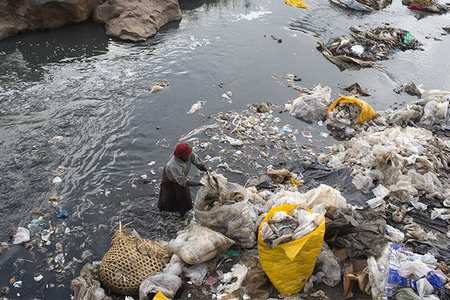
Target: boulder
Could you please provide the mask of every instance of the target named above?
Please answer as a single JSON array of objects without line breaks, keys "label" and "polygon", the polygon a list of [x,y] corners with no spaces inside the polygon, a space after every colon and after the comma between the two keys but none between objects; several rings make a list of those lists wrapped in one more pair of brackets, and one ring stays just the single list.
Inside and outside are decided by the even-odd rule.
[{"label": "boulder", "polygon": [[105,23],[106,31],[106,35],[128,41],[136,42],[145,41],[150,37],[155,35],[158,29],[170,21],[177,21],[182,19],[181,11],[177,0],[142,0],[138,1],[130,0],[108,0],[96,7],[93,16],[93,21]]},{"label": "boulder", "polygon": [[99,4],[99,0],[5,0],[0,1],[0,40],[27,30],[35,30],[60,27],[67,24],[81,22],[87,20],[92,14],[95,7]]}]

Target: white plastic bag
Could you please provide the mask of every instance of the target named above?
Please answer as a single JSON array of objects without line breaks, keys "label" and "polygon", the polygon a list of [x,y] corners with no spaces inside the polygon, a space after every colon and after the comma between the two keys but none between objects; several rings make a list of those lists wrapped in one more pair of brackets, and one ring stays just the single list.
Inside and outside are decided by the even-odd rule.
[{"label": "white plastic bag", "polygon": [[140,285],[139,290],[139,300],[148,300],[147,294],[151,293],[155,293],[162,292],[166,297],[170,298],[174,297],[176,293],[181,286],[182,285],[182,281],[179,277],[175,275],[158,272],[145,279]]},{"label": "white plastic bag", "polygon": [[327,112],[328,108],[331,103],[331,90],[328,86],[323,88],[319,87],[314,90],[311,94],[306,94],[301,96],[294,100],[290,112],[290,114],[299,119],[305,122],[309,123],[313,123],[324,118]]},{"label": "white plastic bag", "polygon": [[28,242],[30,239],[30,234],[29,230],[23,227],[18,227],[14,235],[13,236],[12,243],[15,244],[20,244],[26,242]]},{"label": "white plastic bag", "polygon": [[230,246],[234,244],[234,241],[220,233],[200,225],[195,225],[190,234],[188,239],[179,250],[177,254],[186,264],[194,265],[208,261],[225,252]]}]

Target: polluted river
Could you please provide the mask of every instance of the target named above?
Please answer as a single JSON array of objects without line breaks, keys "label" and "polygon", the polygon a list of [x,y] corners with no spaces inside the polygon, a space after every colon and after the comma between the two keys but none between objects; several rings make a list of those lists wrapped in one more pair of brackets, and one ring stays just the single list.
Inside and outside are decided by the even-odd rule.
[{"label": "polluted river", "polygon": [[[136,229],[142,238],[167,241],[176,237],[179,230],[185,228],[192,215],[184,219],[175,214],[160,214],[157,207],[162,170],[179,141],[188,141],[212,170],[223,173],[230,182],[246,185],[249,180],[296,158],[315,160],[328,146],[341,144],[321,122],[305,122],[296,118],[286,109],[300,94],[317,86],[330,87],[332,101],[345,94],[342,88],[357,83],[369,93],[363,98],[376,111],[394,112],[417,100],[416,96],[395,92],[404,84],[412,82],[426,90],[450,91],[450,37],[443,28],[450,26],[449,14],[433,14],[409,9],[398,0],[383,9],[366,12],[344,8],[326,0],[306,1],[311,6],[306,9],[286,5],[283,1],[267,0],[259,1],[237,0],[191,1],[181,0],[182,20],[164,25],[155,36],[142,43],[126,43],[106,37],[104,26],[90,21],[50,30],[25,33],[0,41],[0,163],[1,213],[0,296],[9,299],[74,299],[70,284],[87,262],[99,262],[110,247],[111,237],[120,222]],[[366,30],[385,25],[406,30],[423,45],[420,49],[394,52],[371,68],[340,68],[316,49],[319,41],[327,42],[341,36],[351,34],[351,25]],[[290,138],[266,140],[255,138],[237,148],[219,134],[224,132],[237,139],[246,133],[222,125],[240,114],[263,131],[277,130]],[[10,238],[18,227],[29,228],[35,243],[11,245]],[[267,115],[256,120],[249,106],[257,107],[262,103],[269,103],[271,108]],[[164,87],[159,92],[150,93],[157,83]],[[109,295],[114,299],[124,299],[123,295]],[[330,166],[330,157],[320,162]],[[199,188],[192,187],[193,199]],[[332,299],[341,299],[341,291]],[[196,177],[194,167],[190,175]]]}]

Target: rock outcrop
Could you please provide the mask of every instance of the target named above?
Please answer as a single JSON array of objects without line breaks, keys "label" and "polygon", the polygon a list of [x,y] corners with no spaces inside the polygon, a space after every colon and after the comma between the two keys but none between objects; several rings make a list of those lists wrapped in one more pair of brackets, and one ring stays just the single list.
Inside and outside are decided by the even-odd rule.
[{"label": "rock outcrop", "polygon": [[81,22],[87,20],[92,14],[95,8],[99,4],[99,0],[0,0],[0,40],[27,30],[35,30],[60,27],[67,24]]},{"label": "rock outcrop", "polygon": [[137,42],[144,41],[155,34],[160,27],[171,21],[182,20],[181,11],[177,0],[0,0],[0,40],[30,30],[36,30],[54,28],[87,20],[93,15],[94,21],[105,23],[107,35],[127,41]]},{"label": "rock outcrop", "polygon": [[165,24],[171,21],[181,20],[182,17],[180,8],[177,0],[142,0],[138,1],[128,0],[107,0],[96,8],[93,15],[93,20],[97,22],[105,22],[106,34],[123,40],[135,42],[145,41],[150,37],[155,35],[158,29]]}]

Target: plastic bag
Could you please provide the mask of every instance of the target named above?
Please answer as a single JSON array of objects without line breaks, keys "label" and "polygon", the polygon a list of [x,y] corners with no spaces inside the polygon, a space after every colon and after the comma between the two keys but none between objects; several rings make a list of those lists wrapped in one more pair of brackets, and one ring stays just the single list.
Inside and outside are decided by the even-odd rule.
[{"label": "plastic bag", "polygon": [[350,97],[346,96],[342,96],[337,99],[329,108],[327,114],[327,118],[330,112],[332,112],[335,107],[340,103],[353,103],[358,105],[362,108],[358,121],[357,119],[356,123],[361,123],[366,120],[371,120],[375,115],[376,114],[372,107],[366,102],[365,101],[358,98]]},{"label": "plastic bag", "polygon": [[394,244],[390,244],[389,267],[389,271],[387,281],[385,288],[385,295],[388,297],[393,296],[400,287],[412,287],[421,297],[432,293],[437,289],[443,290],[445,289],[443,284],[439,277],[434,273],[432,268],[422,260],[422,256],[402,249],[404,245]]},{"label": "plastic bag", "polygon": [[[322,223],[311,233],[300,239],[284,244],[280,244],[273,249],[266,244],[262,239],[259,231],[261,226],[258,231],[258,249],[261,265],[275,288],[281,293],[287,295],[291,295],[301,291],[314,269],[316,261],[322,247],[325,230],[325,219],[324,217]],[[295,206],[304,204],[290,205],[286,204],[271,209],[266,216],[263,222],[264,223],[277,212],[282,211],[289,213]]]},{"label": "plastic bag", "polygon": [[208,261],[225,252],[233,243],[235,242],[220,233],[205,227],[197,225],[192,230],[188,239],[179,250],[178,255],[185,263],[192,265],[199,264]]},{"label": "plastic bag", "polygon": [[27,229],[23,227],[18,227],[15,233],[12,238],[12,244],[22,244],[20,243],[28,242],[30,239],[30,231]]},{"label": "plastic bag", "polygon": [[300,96],[292,102],[292,106],[290,110],[290,114],[299,119],[305,122],[309,123],[313,123],[319,120],[322,120],[326,115],[328,106],[331,104],[331,90],[328,86],[326,87],[315,90],[310,94],[305,94]]},{"label": "plastic bag", "polygon": [[449,101],[441,102],[440,102],[433,100],[431,101],[430,101],[426,104],[424,109],[424,113],[421,120],[421,123],[428,125],[432,125],[440,123],[441,120],[445,120],[447,118]]},{"label": "plastic bag", "polygon": [[182,284],[182,280],[177,276],[170,274],[161,273],[159,272],[147,278],[140,284],[139,291],[139,299],[148,299],[147,296],[150,293],[156,293],[160,292],[169,298],[174,297],[176,293]]},{"label": "plastic bag", "polygon": [[318,256],[317,261],[317,267],[319,270],[315,275],[323,281],[327,285],[333,287],[337,286],[341,280],[341,268],[338,259],[325,242],[324,242],[321,250]]},{"label": "plastic bag", "polygon": [[101,287],[101,283],[98,279],[98,265],[94,266],[88,262],[82,269],[79,276],[75,278],[71,281],[70,287],[74,292],[74,300],[82,300],[86,299],[93,300],[111,300],[111,298],[106,295],[105,290]]},{"label": "plastic bag", "polygon": [[180,259],[178,255],[174,254],[171,259],[170,261],[163,270],[164,273],[179,276],[182,274],[183,270],[184,262]]},{"label": "plastic bag", "polygon": [[320,186],[307,192],[307,193],[302,194],[298,192],[283,191],[276,194],[267,201],[266,206],[268,212],[272,207],[277,206],[284,204],[299,204],[304,203],[312,211],[316,213],[325,214],[326,210],[326,207],[330,206],[339,207],[346,207],[347,203],[346,199],[343,197],[339,191],[327,185],[321,184]]},{"label": "plastic bag", "polygon": [[239,192],[243,194],[244,200],[231,204],[218,205],[208,210],[204,210],[205,204],[208,200],[207,198],[208,194],[206,189],[202,188],[198,191],[194,205],[194,209],[196,220],[202,225],[219,232],[235,241],[237,245],[243,248],[252,248],[256,242],[256,236],[254,230],[254,222],[250,213],[250,204],[247,200],[246,189],[237,184],[228,183],[228,193]]},{"label": "plastic bag", "polygon": [[197,286],[201,286],[205,277],[207,273],[207,267],[206,263],[202,263],[200,264],[195,265],[185,268],[185,273],[186,277],[189,277],[193,284]]}]

